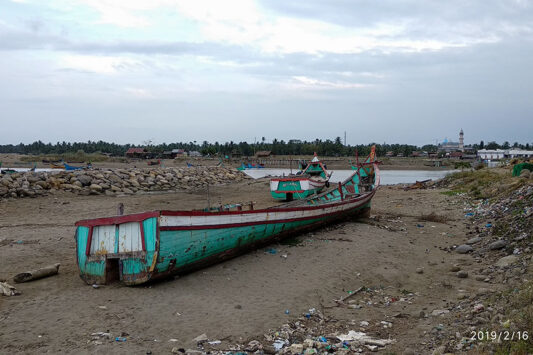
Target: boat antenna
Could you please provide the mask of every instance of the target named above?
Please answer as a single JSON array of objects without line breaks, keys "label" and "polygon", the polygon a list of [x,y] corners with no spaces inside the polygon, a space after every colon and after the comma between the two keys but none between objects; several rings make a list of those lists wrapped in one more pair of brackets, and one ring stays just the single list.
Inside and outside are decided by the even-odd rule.
[{"label": "boat antenna", "polygon": [[293,174],[292,169],[292,156],[293,155],[289,154],[289,160],[290,172],[291,176]]},{"label": "boat antenna", "polygon": [[207,183],[207,202],[208,206],[207,207],[209,213],[210,210],[210,196],[209,183]]}]

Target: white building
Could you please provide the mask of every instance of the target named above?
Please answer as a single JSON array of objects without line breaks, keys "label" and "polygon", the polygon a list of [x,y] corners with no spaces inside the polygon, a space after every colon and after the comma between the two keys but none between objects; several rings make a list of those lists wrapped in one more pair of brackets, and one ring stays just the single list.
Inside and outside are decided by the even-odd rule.
[{"label": "white building", "polygon": [[480,149],[482,150],[478,150],[477,154],[480,159],[483,160],[499,160],[504,158],[505,156],[505,152],[507,151],[500,149],[491,150],[485,149]]},{"label": "white building", "polygon": [[506,157],[511,158],[532,158],[533,156],[533,150],[524,150],[516,148],[512,149],[510,149],[506,151]]},{"label": "white building", "polygon": [[477,151],[478,157],[482,160],[497,160],[509,158],[533,158],[533,151],[529,150],[524,150],[514,148],[516,149],[509,149],[505,150],[501,149],[490,150],[486,149],[482,149]]}]

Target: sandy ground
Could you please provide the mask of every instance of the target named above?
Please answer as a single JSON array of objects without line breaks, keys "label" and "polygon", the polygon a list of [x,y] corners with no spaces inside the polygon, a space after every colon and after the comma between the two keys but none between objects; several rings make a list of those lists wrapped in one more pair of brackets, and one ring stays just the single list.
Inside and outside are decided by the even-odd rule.
[{"label": "sandy ground", "polygon": [[[210,339],[224,339],[229,342],[250,339],[260,339],[269,328],[276,328],[312,307],[322,308],[323,312],[353,323],[391,321],[395,325],[379,336],[398,339],[388,350],[401,352],[406,347],[419,348],[424,341],[422,335],[438,323],[438,319],[418,317],[420,313],[442,308],[457,297],[457,289],[476,290],[484,283],[470,278],[460,279],[448,270],[452,264],[460,263],[465,271],[474,268],[471,257],[448,252],[444,248],[466,241],[466,227],[460,197],[443,195],[437,190],[404,191],[398,187],[382,187],[373,200],[372,219],[345,222],[329,228],[299,236],[297,245],[271,245],[278,251],[274,255],[261,249],[220,264],[171,280],[141,287],[126,287],[116,284],[93,289],[79,278],[75,260],[74,223],[80,219],[114,215],[119,202],[123,202],[127,213],[159,209],[188,209],[206,206],[205,191],[119,197],[63,195],[0,201],[0,279],[11,281],[14,274],[57,262],[61,263],[59,275],[23,284],[15,284],[23,295],[0,298],[0,353],[154,353],[169,353],[173,347],[193,348],[192,339],[205,332]],[[380,287],[399,298],[407,291],[415,293],[409,302],[396,302],[387,307],[367,305],[361,309],[327,308],[336,299],[363,285],[367,287]],[[268,183],[265,179],[211,188],[212,201],[225,203],[255,201],[258,207],[275,204],[268,195]],[[91,332],[112,332],[113,337],[128,333],[126,342],[108,341],[101,345],[90,344]],[[448,216],[450,220],[447,224],[421,221],[420,216],[431,212]],[[419,267],[425,269],[422,274],[414,272]],[[405,314],[403,318],[393,318],[399,313]]]},{"label": "sandy ground", "polygon": [[[443,170],[443,167],[436,168],[431,165],[427,158],[397,157],[387,158],[381,157],[382,164],[379,169],[386,170]],[[50,168],[50,164],[42,163],[41,159],[36,159],[35,162],[26,160],[28,156],[13,153],[7,154],[0,153],[0,162],[3,162],[3,168],[31,168],[36,163],[38,168]],[[91,163],[94,168],[148,168],[148,161],[156,161],[157,159],[148,160],[130,159],[125,159],[117,157],[113,157],[108,161],[99,161]],[[208,158],[180,157],[176,159],[159,159],[164,167],[187,167],[187,163],[202,166],[216,166],[221,161],[217,158]],[[325,157],[320,157],[322,161],[326,162],[329,169],[350,169],[350,162],[356,161],[354,157],[343,157],[339,158]],[[225,166],[235,167],[239,167],[242,162],[249,162],[256,163],[256,159],[238,158],[234,158],[229,161],[224,161]],[[271,159],[275,161],[286,159],[298,160],[293,156],[273,156]],[[290,168],[286,165],[273,164],[275,165],[268,165],[269,168]],[[453,168],[454,160],[450,160],[446,162],[448,168]],[[70,165],[79,166],[83,166],[83,163],[73,163]],[[302,159],[310,160],[312,156],[303,156]],[[295,162],[292,168],[298,168]]]}]

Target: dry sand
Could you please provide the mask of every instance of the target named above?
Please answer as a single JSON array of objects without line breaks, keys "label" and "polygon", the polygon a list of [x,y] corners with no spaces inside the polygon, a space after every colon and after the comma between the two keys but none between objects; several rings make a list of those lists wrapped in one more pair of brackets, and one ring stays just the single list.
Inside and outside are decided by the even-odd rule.
[{"label": "dry sand", "polygon": [[[380,167],[381,170],[443,170],[442,167],[437,168],[431,165],[427,158],[420,157],[416,158],[410,157],[378,157],[382,163]],[[3,168],[30,168],[36,163],[38,168],[50,168],[50,164],[46,163],[42,163],[41,159],[27,160],[31,156],[12,153],[0,153],[0,162],[3,162]],[[93,168],[119,168],[123,169],[132,168],[147,168],[149,161],[156,161],[157,159],[146,160],[138,159],[128,159],[121,157],[112,157],[105,161],[92,162]],[[168,167],[187,167],[187,163],[200,166],[217,166],[220,162],[219,158],[195,157],[179,157],[175,159],[159,159],[162,165]],[[351,162],[355,162],[355,157],[320,157],[322,161],[326,162],[329,169],[350,169]],[[299,159],[306,160],[310,160],[312,156],[303,156],[299,157],[291,156],[273,156],[269,158],[260,159],[261,163],[271,159],[275,162],[267,165],[268,168],[284,168],[289,169],[289,165],[274,163],[282,160],[291,159],[295,161]],[[258,159],[242,157],[243,158],[234,158],[228,161],[224,159],[224,165],[228,167],[239,167],[242,162],[258,163]],[[446,165],[451,169],[457,160],[449,159],[443,159]],[[84,166],[84,163],[71,163],[71,165],[78,166]],[[298,168],[295,162],[292,166],[293,169]]]},{"label": "dry sand", "polygon": [[[396,302],[387,307],[368,305],[360,309],[322,308],[324,312],[346,321],[378,323],[383,320],[393,321],[394,326],[386,330],[376,329],[372,335],[397,339],[397,343],[386,349],[401,352],[407,345],[419,349],[423,334],[434,326],[438,319],[417,317],[421,313],[443,308],[456,297],[457,289],[475,290],[484,284],[471,278],[460,279],[448,271],[452,264],[461,263],[466,271],[474,266],[471,257],[448,252],[443,248],[464,242],[466,229],[460,197],[445,196],[437,190],[404,191],[398,187],[382,187],[374,197],[372,215],[380,217],[359,222],[350,221],[298,237],[299,245],[272,245],[277,254],[266,253],[267,247],[231,260],[175,279],[140,287],[127,287],[116,284],[93,289],[79,278],[75,259],[74,222],[80,219],[114,215],[119,201],[125,204],[126,213],[160,209],[188,209],[206,206],[206,196],[204,191],[120,197],[61,195],[0,201],[0,278],[10,281],[16,273],[59,262],[59,275],[15,286],[23,295],[0,299],[0,353],[53,353],[169,353],[173,347],[193,347],[192,339],[205,332],[210,339],[224,339],[229,342],[261,337],[270,328],[276,328],[312,307],[320,308],[360,286],[379,287],[400,298],[405,290],[416,293],[411,302]],[[211,201],[228,203],[254,201],[258,207],[272,205],[266,179],[211,188]],[[113,337],[128,333],[126,343],[108,341],[101,345],[90,344],[91,332],[112,332]],[[420,216],[431,212],[446,215],[450,220],[447,224],[421,221]],[[400,311],[406,318],[391,318]],[[414,272],[419,267],[425,269],[422,274]]]}]

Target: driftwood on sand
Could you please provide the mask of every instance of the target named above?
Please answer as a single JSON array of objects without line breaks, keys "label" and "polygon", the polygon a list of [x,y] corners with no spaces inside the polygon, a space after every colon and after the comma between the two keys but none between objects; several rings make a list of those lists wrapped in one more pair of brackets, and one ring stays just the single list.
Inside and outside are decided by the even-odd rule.
[{"label": "driftwood on sand", "polygon": [[58,274],[58,270],[60,265],[61,264],[57,263],[56,264],[49,266],[30,271],[25,272],[17,274],[14,278],[14,283],[19,283],[31,281],[50,276]]}]

